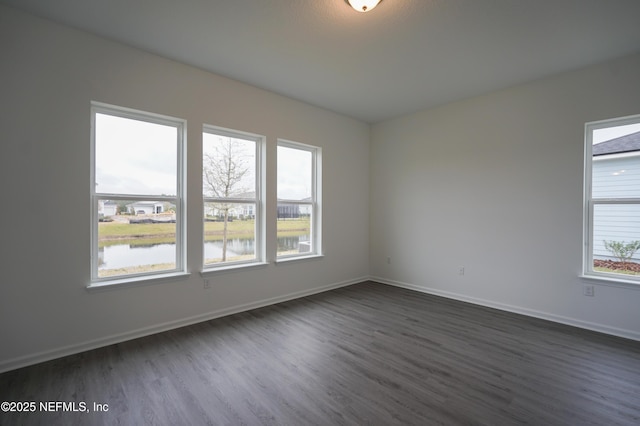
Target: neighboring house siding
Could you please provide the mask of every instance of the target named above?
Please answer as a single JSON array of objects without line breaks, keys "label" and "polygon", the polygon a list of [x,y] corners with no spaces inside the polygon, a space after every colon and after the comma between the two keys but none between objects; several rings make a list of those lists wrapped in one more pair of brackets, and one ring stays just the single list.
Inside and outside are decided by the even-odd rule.
[{"label": "neighboring house siding", "polygon": [[593,165],[592,194],[593,198],[640,198],[640,153],[621,157],[615,155],[609,156],[594,157]]},{"label": "neighboring house siding", "polygon": [[[595,217],[593,235],[593,256],[597,259],[607,259],[616,260],[604,246],[604,240],[611,241],[623,241],[628,242],[636,240],[640,240],[640,205],[625,205],[624,207],[611,205],[597,205],[595,211]],[[636,252],[632,259],[637,262],[640,262],[640,252]]]},{"label": "neighboring house siding", "polygon": [[[594,157],[592,165],[593,178],[592,183],[592,190],[593,198],[640,198],[640,152],[633,155],[614,155]],[[594,211],[593,236],[593,254],[595,259],[610,259],[615,260],[604,246],[604,240],[611,241],[623,241],[628,242],[640,239],[640,205],[634,204],[624,205],[596,205]],[[634,261],[640,262],[640,251],[633,256]]]}]

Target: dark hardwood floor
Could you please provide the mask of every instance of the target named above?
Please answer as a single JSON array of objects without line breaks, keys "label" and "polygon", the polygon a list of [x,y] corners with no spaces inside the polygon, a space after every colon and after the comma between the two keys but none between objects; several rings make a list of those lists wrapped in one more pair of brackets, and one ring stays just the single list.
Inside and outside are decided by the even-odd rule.
[{"label": "dark hardwood floor", "polygon": [[[116,425],[170,425],[239,424],[304,425],[480,424],[489,425],[640,425],[640,343],[580,329],[379,284],[368,282],[175,330],[0,374],[0,401],[41,402],[54,401],[85,403],[90,413],[57,411],[26,413],[0,413],[0,425]],[[95,413],[93,403],[108,404],[108,411]]]}]

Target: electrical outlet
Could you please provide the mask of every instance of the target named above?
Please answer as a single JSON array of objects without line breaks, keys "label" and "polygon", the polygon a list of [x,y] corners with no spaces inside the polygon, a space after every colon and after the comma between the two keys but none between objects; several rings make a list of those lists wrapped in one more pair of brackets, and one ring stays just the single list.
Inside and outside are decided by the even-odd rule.
[{"label": "electrical outlet", "polygon": [[462,275],[461,276],[465,274],[465,267],[463,266],[459,266],[458,269],[458,275]]},{"label": "electrical outlet", "polygon": [[205,279],[203,283],[203,287],[204,289],[208,289],[212,288],[210,286],[210,281],[209,279]]},{"label": "electrical outlet", "polygon": [[594,297],[595,296],[594,287],[593,285],[585,285],[583,288],[583,292],[584,296]]}]

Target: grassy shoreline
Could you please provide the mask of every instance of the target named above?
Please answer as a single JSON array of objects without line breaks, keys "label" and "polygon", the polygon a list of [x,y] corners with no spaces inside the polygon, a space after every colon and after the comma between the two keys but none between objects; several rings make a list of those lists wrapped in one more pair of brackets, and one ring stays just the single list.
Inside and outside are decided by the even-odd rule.
[{"label": "grassy shoreline", "polygon": [[600,272],[611,273],[629,275],[640,275],[640,272],[632,271],[621,269],[617,269],[602,267],[593,267],[594,271]]},{"label": "grassy shoreline", "polygon": [[[99,222],[98,227],[98,242],[100,247],[122,244],[137,245],[147,245],[169,243],[175,243],[175,237],[176,223],[131,224],[124,222],[115,221],[113,222]],[[278,221],[278,233],[282,236],[295,236],[308,234],[310,230],[310,222],[309,218],[294,220]],[[253,220],[228,222],[227,237],[243,239],[254,237],[255,224]],[[224,222],[208,222],[204,223],[204,235],[205,241],[219,241],[223,239],[224,229]]]}]

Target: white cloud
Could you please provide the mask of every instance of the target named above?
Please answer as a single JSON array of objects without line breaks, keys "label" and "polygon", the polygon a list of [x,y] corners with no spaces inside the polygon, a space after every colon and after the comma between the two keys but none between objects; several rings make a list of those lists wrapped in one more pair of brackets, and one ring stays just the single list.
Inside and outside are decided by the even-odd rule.
[{"label": "white cloud", "polygon": [[163,195],[176,195],[177,147],[177,131],[175,127],[145,122],[102,114],[96,114],[96,191],[103,193]]},{"label": "white cloud", "polygon": [[312,170],[312,156],[311,152],[280,146],[278,148],[278,167],[277,190],[278,198],[283,199],[302,200],[311,196],[312,182],[312,178],[311,174]]},{"label": "white cloud", "polygon": [[594,130],[593,133],[593,144],[595,144],[613,139],[633,133],[640,131],[640,124],[632,124],[630,125],[618,126]]}]

